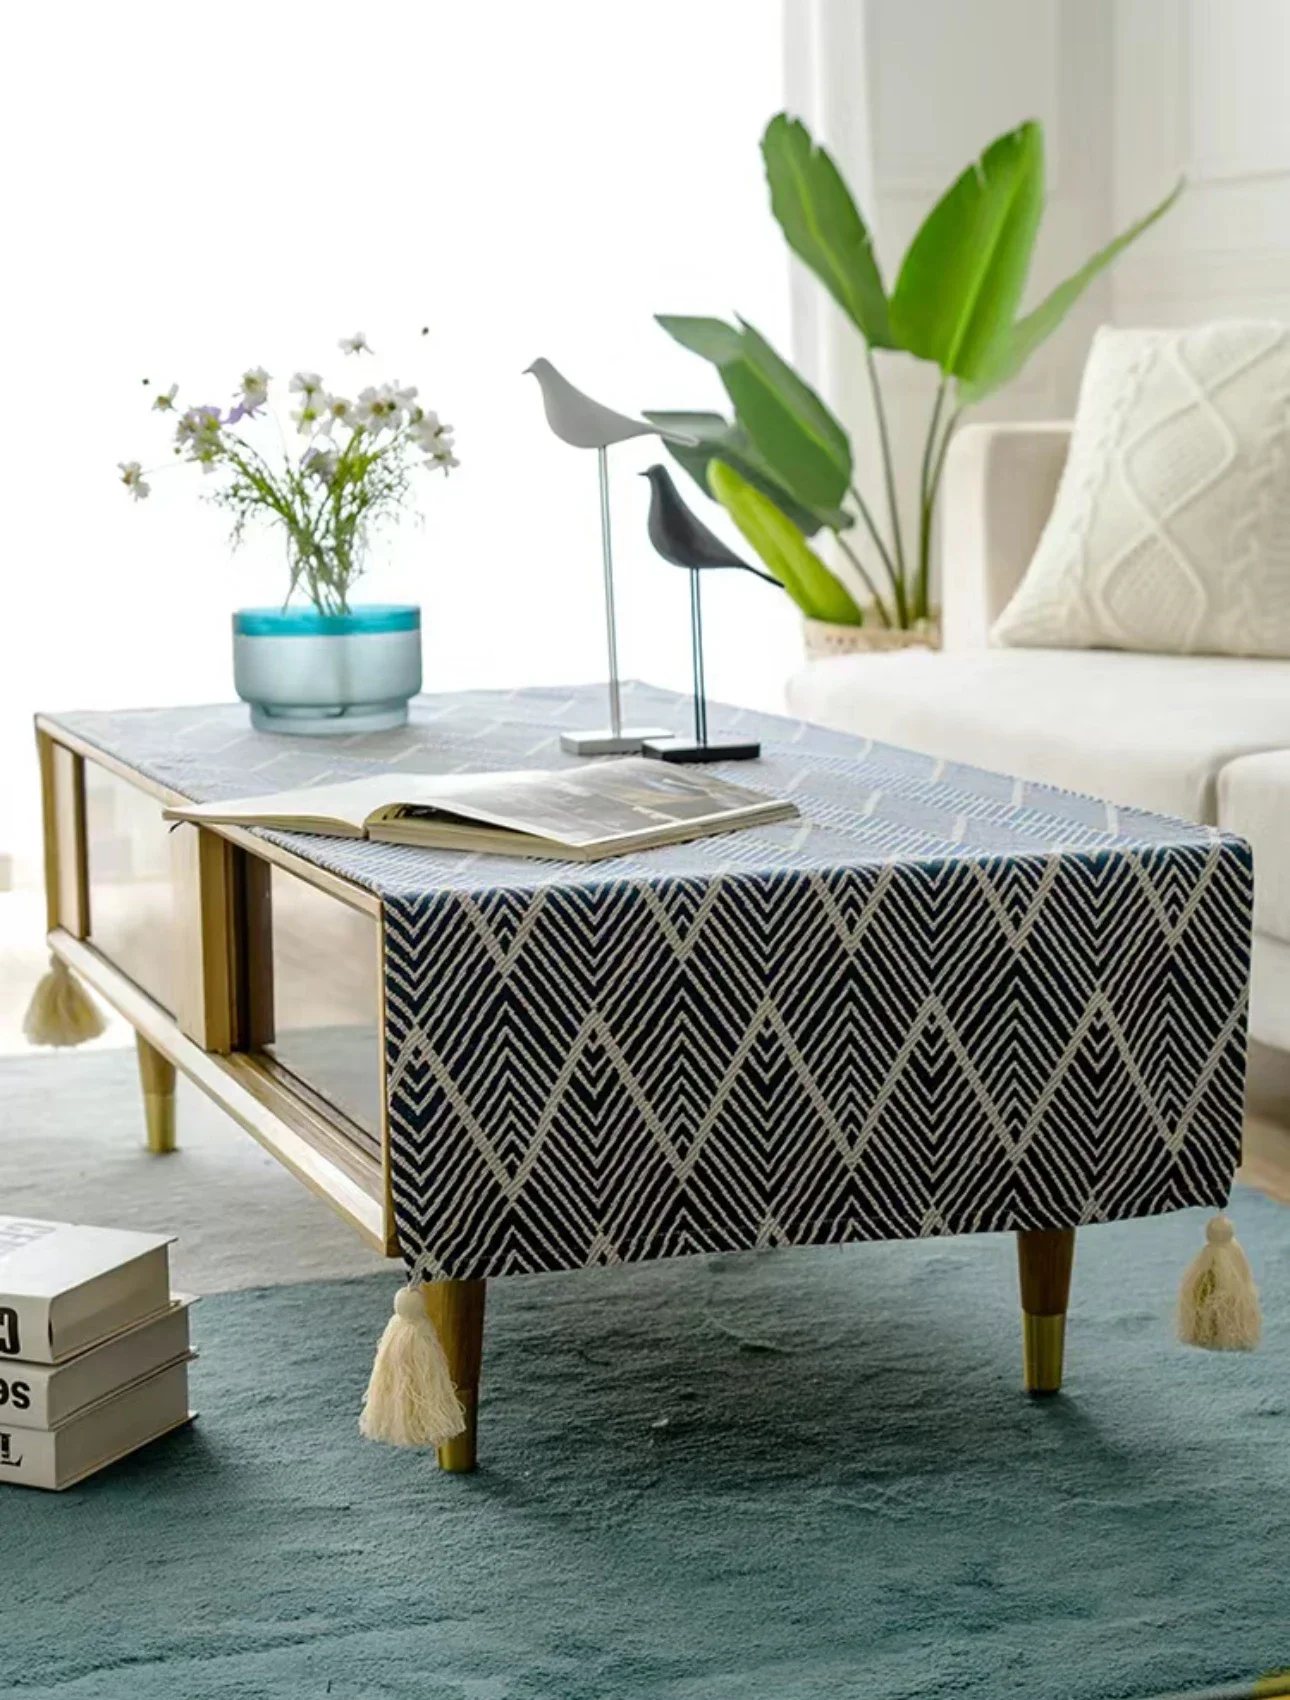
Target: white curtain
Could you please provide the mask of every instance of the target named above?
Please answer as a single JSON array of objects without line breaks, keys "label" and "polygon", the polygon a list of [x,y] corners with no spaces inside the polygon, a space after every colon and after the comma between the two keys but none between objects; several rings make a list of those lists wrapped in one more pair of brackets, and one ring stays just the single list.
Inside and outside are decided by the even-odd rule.
[{"label": "white curtain", "polygon": [[[844,177],[879,249],[881,244],[873,166],[873,111],[870,93],[870,19],[867,0],[789,0],[784,15],[787,108],[806,123],[816,141],[827,148]],[[881,474],[876,422],[861,341],[854,327],[808,270],[794,259],[789,273],[794,356],[801,371],[834,409],[851,434],[857,482],[877,499],[870,504],[880,519],[885,512],[879,495]],[[869,599],[847,561],[825,541],[820,547],[860,601]]]}]

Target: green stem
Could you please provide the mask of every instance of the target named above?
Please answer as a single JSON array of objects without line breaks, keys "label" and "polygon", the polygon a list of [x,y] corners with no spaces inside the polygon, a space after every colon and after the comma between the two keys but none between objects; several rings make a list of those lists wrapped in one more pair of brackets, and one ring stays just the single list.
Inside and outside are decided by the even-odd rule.
[{"label": "green stem", "polygon": [[931,548],[937,496],[949,444],[963,410],[960,406],[952,412],[947,421],[932,462],[930,475],[923,490],[920,509],[919,572],[917,592],[920,617],[930,618],[930,586]]},{"label": "green stem", "polygon": [[893,575],[893,588],[899,625],[903,628],[909,625],[908,611],[906,603],[906,565],[896,489],[894,469],[885,409],[872,347],[866,341],[865,346],[866,361],[879,437],[891,530],[898,572]]},{"label": "green stem", "polygon": [[894,593],[898,584],[898,575],[889,550],[878,528],[870,510],[855,483],[850,486],[849,493],[857,508],[881,559]]},{"label": "green stem", "polygon": [[919,488],[919,546],[918,565],[913,612],[915,618],[926,618],[928,614],[928,593],[930,562],[930,525],[928,515],[928,485],[934,458],[934,448],[947,392],[948,378],[942,373],[938,387],[924,446],[920,469]]},{"label": "green stem", "polygon": [[360,574],[370,526],[396,509],[407,499],[408,432],[399,430],[378,444],[369,434],[355,428],[343,446],[329,445],[338,458],[337,474],[324,482],[293,458],[284,441],[284,466],[275,469],[244,439],[229,433],[221,438],[221,459],[232,476],[224,501],[235,512],[234,539],[238,540],[252,514],[269,514],[281,524],[286,534],[289,578],[287,602],[299,588],[322,613],[343,613],[349,611],[349,589]]},{"label": "green stem", "polygon": [[890,627],[892,623],[889,613],[868,572],[855,552],[849,547],[841,533],[833,533],[839,546],[849,559],[865,586],[871,598],[875,610],[883,626]]}]

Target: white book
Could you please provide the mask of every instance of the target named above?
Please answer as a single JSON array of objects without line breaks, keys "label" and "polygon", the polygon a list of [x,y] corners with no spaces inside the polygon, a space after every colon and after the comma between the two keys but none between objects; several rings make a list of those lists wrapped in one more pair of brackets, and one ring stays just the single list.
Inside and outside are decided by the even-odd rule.
[{"label": "white book", "polygon": [[188,1364],[186,1359],[161,1370],[108,1399],[86,1409],[55,1429],[41,1430],[0,1425],[0,1483],[62,1491],[191,1419],[188,1404]]},{"label": "white book", "polygon": [[172,1236],[4,1216],[0,1215],[0,1359],[15,1358],[41,1363],[58,1363],[166,1308],[170,1305],[168,1249]]},{"label": "white book", "polygon": [[192,1300],[180,1297],[165,1311],[55,1366],[8,1360],[0,1364],[0,1424],[22,1428],[45,1429],[60,1426],[86,1407],[99,1402],[166,1366],[190,1357],[188,1308]]},{"label": "white book", "polygon": [[643,757],[589,763],[575,768],[441,775],[395,773],[257,797],[197,805],[176,805],[162,811],[167,820],[266,827],[424,847],[589,861],[797,817],[796,805],[712,774],[678,769]]}]

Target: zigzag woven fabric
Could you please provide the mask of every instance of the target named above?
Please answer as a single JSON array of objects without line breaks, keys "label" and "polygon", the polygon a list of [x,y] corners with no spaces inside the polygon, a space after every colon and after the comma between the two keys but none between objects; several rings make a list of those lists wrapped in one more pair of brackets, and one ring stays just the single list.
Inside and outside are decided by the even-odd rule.
[{"label": "zigzag woven fabric", "polygon": [[[404,1254],[414,1276],[471,1278],[712,1251],[1079,1224],[1225,1202],[1240,1150],[1253,883],[1249,847],[1229,835],[768,716],[717,709],[715,727],[761,738],[764,759],[717,769],[731,779],[796,801],[801,820],[586,866],[273,834],[300,854],[377,892],[383,899],[392,1188]],[[208,799],[372,772],[560,766],[559,730],[595,723],[604,698],[590,689],[420,698],[401,732],[321,741],[255,735],[235,708],[60,716],[62,724],[186,795]],[[686,699],[638,685],[626,690],[632,717],[684,726]]]}]

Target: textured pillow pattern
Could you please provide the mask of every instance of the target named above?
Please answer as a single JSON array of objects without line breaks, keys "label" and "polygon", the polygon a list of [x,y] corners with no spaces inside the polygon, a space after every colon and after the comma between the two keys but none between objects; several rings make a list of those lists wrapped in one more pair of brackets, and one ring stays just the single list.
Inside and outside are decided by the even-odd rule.
[{"label": "textured pillow pattern", "polygon": [[1021,586],[992,629],[992,641],[1003,645],[1290,657],[1290,327],[1266,321],[1232,321],[1170,331],[1100,330],[1094,341],[1081,389],[1070,453],[1049,521]]}]

